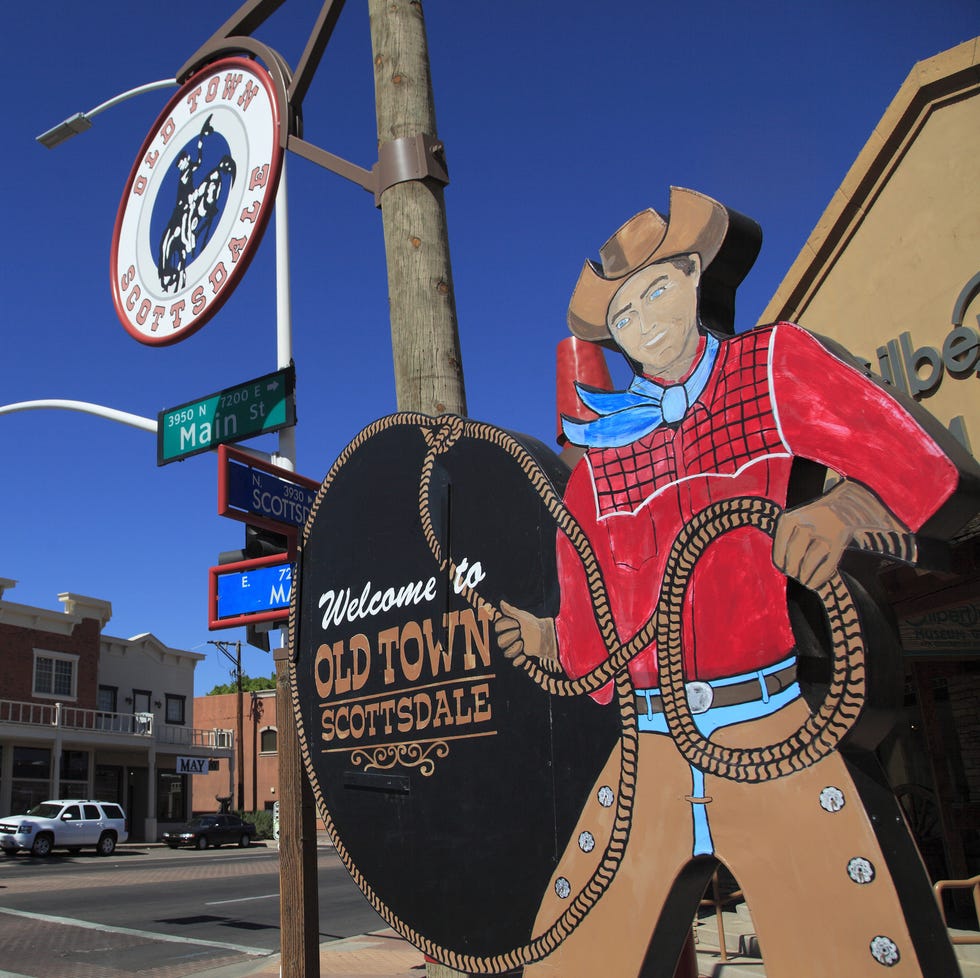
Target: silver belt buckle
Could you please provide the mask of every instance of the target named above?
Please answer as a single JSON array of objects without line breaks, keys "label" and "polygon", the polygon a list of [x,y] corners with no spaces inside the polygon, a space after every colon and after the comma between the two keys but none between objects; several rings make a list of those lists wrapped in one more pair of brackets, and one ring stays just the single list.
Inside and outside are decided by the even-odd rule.
[{"label": "silver belt buckle", "polygon": [[698,715],[706,712],[711,707],[714,695],[712,687],[706,682],[700,681],[693,681],[684,685],[689,709],[693,715]]}]

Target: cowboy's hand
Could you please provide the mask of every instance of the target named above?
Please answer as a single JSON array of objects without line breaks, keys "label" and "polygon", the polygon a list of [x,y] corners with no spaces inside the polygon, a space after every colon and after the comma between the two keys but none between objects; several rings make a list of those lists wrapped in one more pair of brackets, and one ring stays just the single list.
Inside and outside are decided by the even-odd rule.
[{"label": "cowboy's hand", "polygon": [[814,502],[784,512],[777,521],[772,554],[773,564],[781,571],[811,589],[818,588],[827,582],[836,570],[844,550],[859,533],[871,530],[905,532],[905,528],[871,491],[856,483],[842,481]]},{"label": "cowboy's hand", "polygon": [[547,667],[553,669],[558,667],[557,637],[553,618],[540,618],[528,612],[516,608],[505,601],[500,602],[501,615],[494,621],[494,629],[498,645],[506,658],[514,660],[515,665],[519,665],[527,656],[537,658]]}]

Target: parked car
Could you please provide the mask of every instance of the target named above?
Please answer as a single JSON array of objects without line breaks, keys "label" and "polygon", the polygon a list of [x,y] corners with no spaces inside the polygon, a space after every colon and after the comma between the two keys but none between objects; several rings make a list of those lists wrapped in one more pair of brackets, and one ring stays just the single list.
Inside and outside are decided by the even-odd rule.
[{"label": "parked car", "polygon": [[117,843],[126,841],[128,837],[128,825],[124,811],[118,804],[88,799],[47,800],[29,810],[25,815],[13,815],[0,819],[0,846],[6,855],[12,856],[22,849],[29,850],[34,856],[47,857],[54,848],[66,848],[74,854],[84,847],[94,847],[99,855],[110,856],[115,850]]},{"label": "parked car", "polygon": [[209,846],[218,847],[224,844],[236,844],[242,848],[250,846],[257,827],[234,814],[209,814],[195,817],[180,828],[162,833],[162,839],[169,847],[174,849],[180,846],[190,846],[206,850]]}]

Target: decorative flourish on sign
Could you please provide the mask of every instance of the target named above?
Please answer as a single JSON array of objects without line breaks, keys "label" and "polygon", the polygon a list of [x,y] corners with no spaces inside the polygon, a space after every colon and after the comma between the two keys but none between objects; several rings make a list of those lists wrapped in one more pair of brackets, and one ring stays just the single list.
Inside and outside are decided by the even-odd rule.
[{"label": "decorative flourish on sign", "polygon": [[436,741],[426,745],[415,743],[387,745],[371,750],[356,750],[351,755],[351,762],[356,765],[364,764],[365,770],[387,770],[399,765],[416,768],[425,777],[431,776],[435,769],[435,758],[442,759],[449,755],[449,745],[443,741]]}]

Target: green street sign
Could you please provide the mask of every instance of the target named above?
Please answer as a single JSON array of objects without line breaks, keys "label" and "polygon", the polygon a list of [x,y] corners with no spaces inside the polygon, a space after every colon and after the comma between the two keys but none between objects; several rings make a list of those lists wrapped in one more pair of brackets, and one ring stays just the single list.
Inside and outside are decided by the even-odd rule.
[{"label": "green street sign", "polygon": [[220,444],[235,442],[295,425],[295,369],[291,365],[284,369],[158,413],[158,465],[162,465],[216,448]]}]

